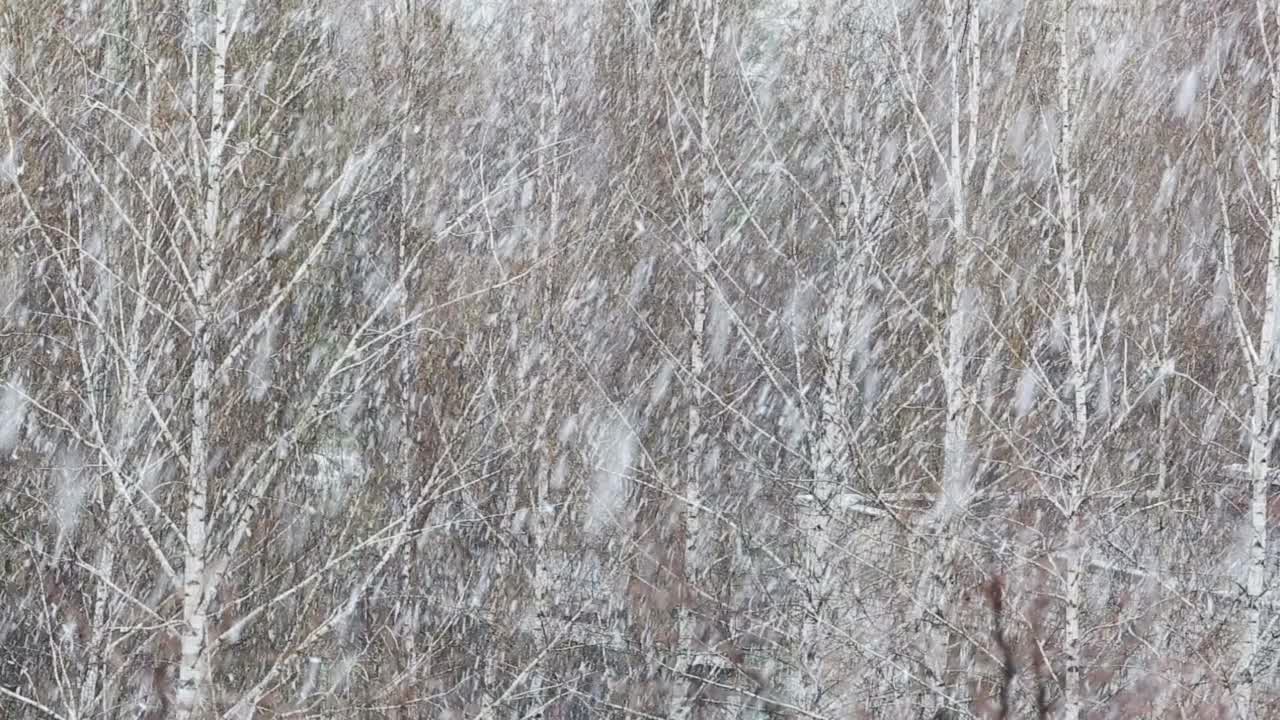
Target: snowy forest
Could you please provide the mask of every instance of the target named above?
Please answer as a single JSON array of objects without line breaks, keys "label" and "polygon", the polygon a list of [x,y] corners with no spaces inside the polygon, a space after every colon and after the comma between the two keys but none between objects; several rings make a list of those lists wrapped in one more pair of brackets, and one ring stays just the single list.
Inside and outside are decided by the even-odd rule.
[{"label": "snowy forest", "polygon": [[0,717],[18,720],[323,718],[515,720],[1280,718],[1280,558],[1269,536],[1280,522],[1280,475],[1273,474],[1280,347],[1280,2],[1272,0],[2,0],[0,21]]}]

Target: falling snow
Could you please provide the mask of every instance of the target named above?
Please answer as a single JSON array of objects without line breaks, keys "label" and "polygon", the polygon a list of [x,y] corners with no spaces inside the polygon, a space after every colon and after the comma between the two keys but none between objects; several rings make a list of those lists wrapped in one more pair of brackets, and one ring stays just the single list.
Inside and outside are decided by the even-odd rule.
[{"label": "falling snow", "polygon": [[1244,0],[1209,3],[674,0],[341,2],[337,0],[59,3],[13,0],[0,15],[0,689],[0,717],[176,719],[322,717],[615,719],[1278,717],[1276,387],[1280,348],[1280,59],[1270,51],[1280,9]]},{"label": "falling snow", "polygon": [[19,382],[10,380],[0,391],[0,454],[9,454],[15,450],[25,420],[28,407],[28,398]]},{"label": "falling snow", "polygon": [[586,517],[586,530],[597,533],[618,522],[620,512],[626,500],[628,476],[633,465],[637,439],[629,424],[622,418],[608,423],[601,433],[596,466],[589,495]]}]

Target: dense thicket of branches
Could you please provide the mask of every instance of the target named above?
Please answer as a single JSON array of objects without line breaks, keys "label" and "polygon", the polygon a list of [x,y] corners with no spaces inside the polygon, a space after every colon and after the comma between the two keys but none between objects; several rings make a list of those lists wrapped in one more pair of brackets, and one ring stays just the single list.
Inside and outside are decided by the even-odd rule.
[{"label": "dense thicket of branches", "polygon": [[328,0],[19,0],[0,10],[0,714],[7,718],[586,717],[1268,717],[1280,711],[1272,461],[1280,248],[1280,9],[1265,2],[907,0],[878,9],[832,0],[778,4],[740,0],[347,3]]}]

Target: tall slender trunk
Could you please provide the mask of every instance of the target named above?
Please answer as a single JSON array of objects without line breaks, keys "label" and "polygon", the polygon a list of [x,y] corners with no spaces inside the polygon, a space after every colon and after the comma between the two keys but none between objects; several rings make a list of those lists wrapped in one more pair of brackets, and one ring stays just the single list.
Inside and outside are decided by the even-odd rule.
[{"label": "tall slender trunk", "polygon": [[[813,462],[814,484],[807,504],[800,508],[805,577],[811,582],[800,635],[801,660],[799,672],[793,674],[793,686],[788,696],[801,707],[812,708],[824,685],[820,662],[822,626],[838,622],[830,613],[832,575],[827,560],[830,548],[833,501],[843,492],[849,492],[847,485],[853,469],[850,454],[849,414],[854,384],[853,371],[854,332],[863,319],[866,287],[866,269],[872,250],[869,237],[855,228],[854,217],[859,211],[851,144],[855,96],[850,87],[841,88],[841,115],[836,137],[836,171],[838,179],[835,238],[837,252],[828,305],[823,321],[823,370],[820,397],[820,414],[816,424],[817,444]],[[841,59],[850,68],[855,59]]]},{"label": "tall slender trunk", "polygon": [[1060,53],[1058,68],[1059,134],[1056,162],[1059,179],[1059,207],[1063,244],[1059,268],[1063,279],[1072,393],[1072,420],[1065,472],[1066,526],[1064,616],[1064,652],[1066,659],[1063,706],[1066,719],[1076,720],[1082,711],[1082,636],[1081,621],[1084,600],[1082,581],[1087,552],[1083,505],[1087,490],[1086,445],[1089,422],[1087,400],[1089,372],[1085,333],[1087,329],[1083,296],[1085,261],[1076,207],[1079,195],[1077,174],[1073,159],[1075,144],[1076,83],[1074,77],[1077,61],[1075,29],[1072,14],[1072,0],[1063,0],[1058,26]]},{"label": "tall slender trunk", "polygon": [[[967,205],[969,190],[968,175],[973,163],[963,152],[962,127],[967,115],[969,125],[968,152],[971,156],[976,150],[977,59],[978,19],[972,3],[966,3],[962,12],[958,5],[961,0],[948,0],[945,4],[948,61],[951,78],[948,160],[948,173],[952,215],[952,272],[942,372],[946,409],[940,506],[931,523],[929,535],[942,543],[942,553],[932,552],[936,558],[926,575],[929,588],[926,599],[926,609],[935,627],[931,634],[926,664],[935,695],[946,707],[951,705],[948,676],[951,638],[948,604],[953,592],[952,568],[959,545],[950,528],[957,512],[961,512],[970,490],[970,452],[968,438],[972,414],[965,381],[967,339],[969,332],[965,302],[970,291],[969,276],[975,255],[971,240]],[[963,105],[965,78],[962,71],[966,49],[968,56],[968,107]],[[969,38],[968,49],[962,42],[966,30]]]},{"label": "tall slender trunk", "polygon": [[535,619],[555,618],[550,559],[550,542],[555,514],[551,504],[550,482],[554,469],[554,455],[550,451],[546,425],[551,422],[551,413],[548,409],[543,418],[543,424],[538,431],[536,445],[538,451],[545,454],[542,468],[535,471],[532,494],[530,499],[531,547],[533,554],[533,594]]},{"label": "tall slender trunk", "polygon": [[[1172,430],[1172,419],[1175,379],[1171,379],[1165,381],[1160,390],[1160,395],[1158,412],[1157,463],[1157,481],[1156,502],[1163,502],[1169,494],[1170,437]],[[1169,357],[1168,351],[1162,357]]]},{"label": "tall slender trunk", "polygon": [[[1277,307],[1277,282],[1280,277],[1280,63],[1274,56],[1277,49],[1272,47],[1269,54],[1270,77],[1265,169],[1269,196],[1267,272],[1259,342],[1252,370],[1252,403],[1249,428],[1250,441],[1248,459],[1250,533],[1247,576],[1245,586],[1245,627],[1239,668],[1233,699],[1239,717],[1251,717],[1256,674],[1254,669],[1261,641],[1262,599],[1266,586],[1267,516],[1271,446],[1271,427],[1270,374],[1274,372],[1275,338],[1280,311]],[[1259,7],[1260,22],[1265,19],[1261,1]]]},{"label": "tall slender trunk", "polygon": [[193,393],[189,467],[186,497],[186,521],[182,594],[183,600],[183,622],[180,633],[181,654],[175,710],[176,720],[187,720],[198,706],[207,672],[207,610],[210,594],[206,574],[208,536],[209,434],[212,423],[211,413],[212,347],[215,334],[211,289],[218,239],[222,182],[222,155],[225,143],[224,116],[226,59],[229,42],[227,0],[216,0],[214,12],[214,54],[212,68],[209,139],[207,144],[206,185],[202,231],[196,241],[196,276],[193,291],[195,318],[192,324],[193,360],[191,387]]},{"label": "tall slender trunk", "polygon": [[[79,707],[80,712],[89,714],[95,697],[100,697],[104,703],[111,701],[113,694],[107,686],[108,669],[106,659],[106,650],[109,634],[107,624],[109,613],[108,606],[112,591],[108,584],[113,578],[116,559],[116,537],[105,539],[99,550],[95,564],[97,580],[92,614],[92,633],[88,653],[88,669],[81,681]],[[136,414],[138,403],[135,393],[146,390],[134,386],[133,382],[140,361],[139,346],[141,323],[145,310],[143,299],[139,296],[135,301],[134,311],[129,326],[129,334],[124,340],[126,372],[121,373],[114,440],[111,447],[112,461],[122,468],[128,465],[127,458],[136,441],[137,418]],[[104,483],[99,486],[99,504],[106,502],[105,527],[114,530],[122,520],[121,509],[124,499],[118,492],[108,492]],[[150,267],[149,257],[139,275],[145,278]],[[99,681],[104,686],[98,691]]]},{"label": "tall slender trunk", "polygon": [[[833,501],[848,473],[846,421],[848,369],[845,350],[849,308],[848,278],[844,277],[846,258],[838,262],[831,302],[827,310],[824,338],[824,368],[820,402],[819,435],[814,465],[815,476],[812,491],[798,509],[803,557],[803,572],[810,585],[799,638],[800,665],[793,675],[789,698],[801,707],[808,708],[818,699],[823,683],[819,660],[821,627],[834,620],[827,615],[831,576],[827,561],[831,535]],[[839,245],[842,255],[848,250],[842,244],[849,242],[847,212],[842,189]]]},{"label": "tall slender trunk", "polygon": [[[408,335],[400,351],[397,370],[400,393],[399,401],[401,437],[397,439],[397,466],[403,499],[407,506],[414,496],[417,457],[414,451],[420,442],[416,398],[414,394],[414,359],[417,345],[409,320],[412,308],[414,284],[410,274],[405,273],[411,254],[408,226],[411,209],[411,191],[409,186],[408,147],[411,140],[407,121],[401,131],[398,165],[400,212],[397,241],[397,273],[402,276],[399,321],[400,330]],[[406,665],[415,662],[421,608],[414,577],[416,540],[405,543],[399,577],[401,598],[398,609],[401,613],[401,634],[404,639]]]},{"label": "tall slender trunk", "polygon": [[828,497],[835,489],[830,485],[846,478],[848,469],[846,418],[848,387],[851,372],[850,329],[858,320],[863,302],[861,295],[866,253],[860,242],[865,239],[852,235],[855,190],[854,169],[849,147],[854,97],[847,87],[841,94],[841,117],[835,149],[839,182],[837,199],[836,238],[837,257],[832,280],[832,292],[824,323],[824,365],[820,404],[821,408],[820,431],[815,469],[815,497]]},{"label": "tall slender trunk", "polygon": [[[697,109],[698,155],[695,166],[699,185],[697,228],[692,239],[693,269],[691,300],[692,325],[689,348],[688,418],[687,425],[687,456],[681,476],[681,524],[684,534],[683,560],[684,568],[684,585],[678,605],[675,648],[677,672],[683,675],[689,670],[693,639],[696,633],[695,590],[702,578],[701,553],[704,539],[701,512],[704,479],[701,470],[705,440],[701,414],[705,402],[706,328],[709,311],[708,277],[711,270],[712,205],[714,192],[712,162],[714,147],[712,95],[712,74],[719,17],[719,4],[713,0],[703,0],[698,7],[696,23],[701,62]],[[678,689],[671,715],[675,718],[687,718],[691,715],[693,685],[689,677],[681,677],[675,685]]]},{"label": "tall slender trunk", "polygon": [[[99,680],[106,677],[105,649],[107,637],[106,624],[108,612],[109,592],[106,582],[113,579],[116,553],[114,538],[109,538],[101,543],[94,565],[99,578],[96,584],[91,619],[92,632],[86,656],[86,671],[81,680],[77,716],[92,717],[95,698],[99,696],[98,689]],[[113,495],[107,503],[105,518],[105,527],[114,528],[118,518],[118,498]],[[98,503],[102,503],[106,494],[105,489],[100,484]]]},{"label": "tall slender trunk", "polygon": [[[114,581],[117,537],[107,537],[102,540],[94,563],[96,579],[91,617],[91,634],[85,658],[86,668],[80,684],[76,717],[92,717],[96,714],[93,710],[96,698],[109,703],[110,696],[105,687],[101,693],[98,687],[100,680],[104,684],[109,671],[106,660],[106,648],[109,635],[107,626],[111,593],[108,583]],[[121,498],[114,493],[108,493],[105,482],[99,482],[96,501],[100,508],[105,502],[104,528],[113,529],[117,527]],[[126,380],[122,391],[127,392],[131,391]],[[121,455],[117,453],[115,457],[119,459]]]},{"label": "tall slender trunk", "polygon": [[[539,104],[538,153],[544,192],[547,199],[547,223],[544,237],[539,239],[535,247],[549,246],[553,248],[559,245],[561,195],[557,156],[560,152],[560,100],[556,85],[556,71],[552,58],[551,46],[555,29],[553,22],[542,27],[542,42],[540,62],[542,89]],[[548,446],[547,432],[552,412],[548,407],[539,428],[535,451],[544,454],[541,466],[535,465],[533,481],[534,485],[530,518],[534,567],[533,572],[534,604],[538,617],[559,620],[552,591],[553,580],[550,563],[550,542],[555,516],[551,495],[551,481],[554,471],[554,458]],[[530,690],[535,705],[543,703],[543,672],[535,672],[530,679]]]},{"label": "tall slender trunk", "polygon": [[125,60],[128,50],[127,39],[131,22],[129,0],[108,0],[107,19],[109,36],[104,39],[103,76],[110,83],[123,83],[127,67]]},{"label": "tall slender trunk", "polygon": [[[91,616],[91,634],[86,655],[86,670],[80,682],[78,712],[89,715],[94,701],[110,702],[112,694],[107,685],[108,673],[106,651],[110,635],[108,625],[117,552],[117,536],[113,535],[100,544],[94,564],[96,578]],[[120,313],[120,327],[128,327],[127,335],[120,340],[127,357],[118,360],[126,364],[126,372],[118,374],[120,384],[115,388],[117,409],[109,452],[116,467],[107,472],[116,473],[126,465],[126,456],[137,440],[133,437],[136,403],[134,381],[139,365],[140,324],[147,308],[141,297],[134,298],[131,316],[127,315],[123,298],[128,295],[120,294],[110,307]],[[107,104],[128,71],[126,37],[131,19],[130,0],[108,0],[105,10],[108,36],[104,41],[102,76],[108,82],[101,90]],[[118,260],[129,255],[120,248],[114,252],[108,235],[102,251],[103,261],[95,264],[96,284],[101,293],[115,286],[112,269],[123,270]],[[104,512],[105,527],[113,534],[120,521],[123,499],[118,492],[109,491],[105,478],[97,484],[95,502]],[[112,356],[104,334],[115,328],[103,316],[97,330],[99,334],[94,355],[107,363]],[[139,286],[143,285],[152,261],[147,254],[139,272]]]},{"label": "tall slender trunk", "polygon": [[[1173,489],[1169,487],[1169,478],[1171,459],[1171,442],[1175,405],[1176,377],[1170,377],[1161,382],[1158,412],[1158,432],[1156,453],[1157,469],[1157,485],[1154,500],[1161,503],[1168,499]],[[1174,303],[1174,283],[1170,281],[1163,310],[1163,325],[1161,336],[1160,359],[1173,357]],[[1169,276],[1174,277],[1173,271],[1169,271]],[[1171,252],[1169,263],[1173,263]]]},{"label": "tall slender trunk", "polygon": [[[555,85],[555,71],[551,58],[551,27],[544,29],[541,64],[544,85],[539,105],[539,157],[548,205],[547,236],[541,240],[553,248],[558,244],[561,198],[557,157],[560,132],[560,118],[559,99]],[[551,508],[552,503],[550,483],[554,470],[553,457],[549,452],[545,459],[546,467],[536,475],[533,497],[533,530],[535,558],[534,580],[535,588],[535,606],[538,612],[550,616],[553,602],[548,552],[552,524],[555,514]],[[539,431],[539,451],[546,451],[546,427],[551,421],[549,408]]]}]

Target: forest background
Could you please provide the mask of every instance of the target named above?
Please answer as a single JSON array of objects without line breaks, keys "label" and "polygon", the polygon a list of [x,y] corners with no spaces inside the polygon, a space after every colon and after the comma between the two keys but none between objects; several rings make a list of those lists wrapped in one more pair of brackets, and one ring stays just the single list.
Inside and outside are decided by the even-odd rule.
[{"label": "forest background", "polygon": [[1280,6],[1265,0],[899,0],[895,2],[688,0],[505,3],[198,0],[7,0],[0,8],[0,714],[7,718],[663,718],[1280,717],[1274,472],[1280,233]]}]

